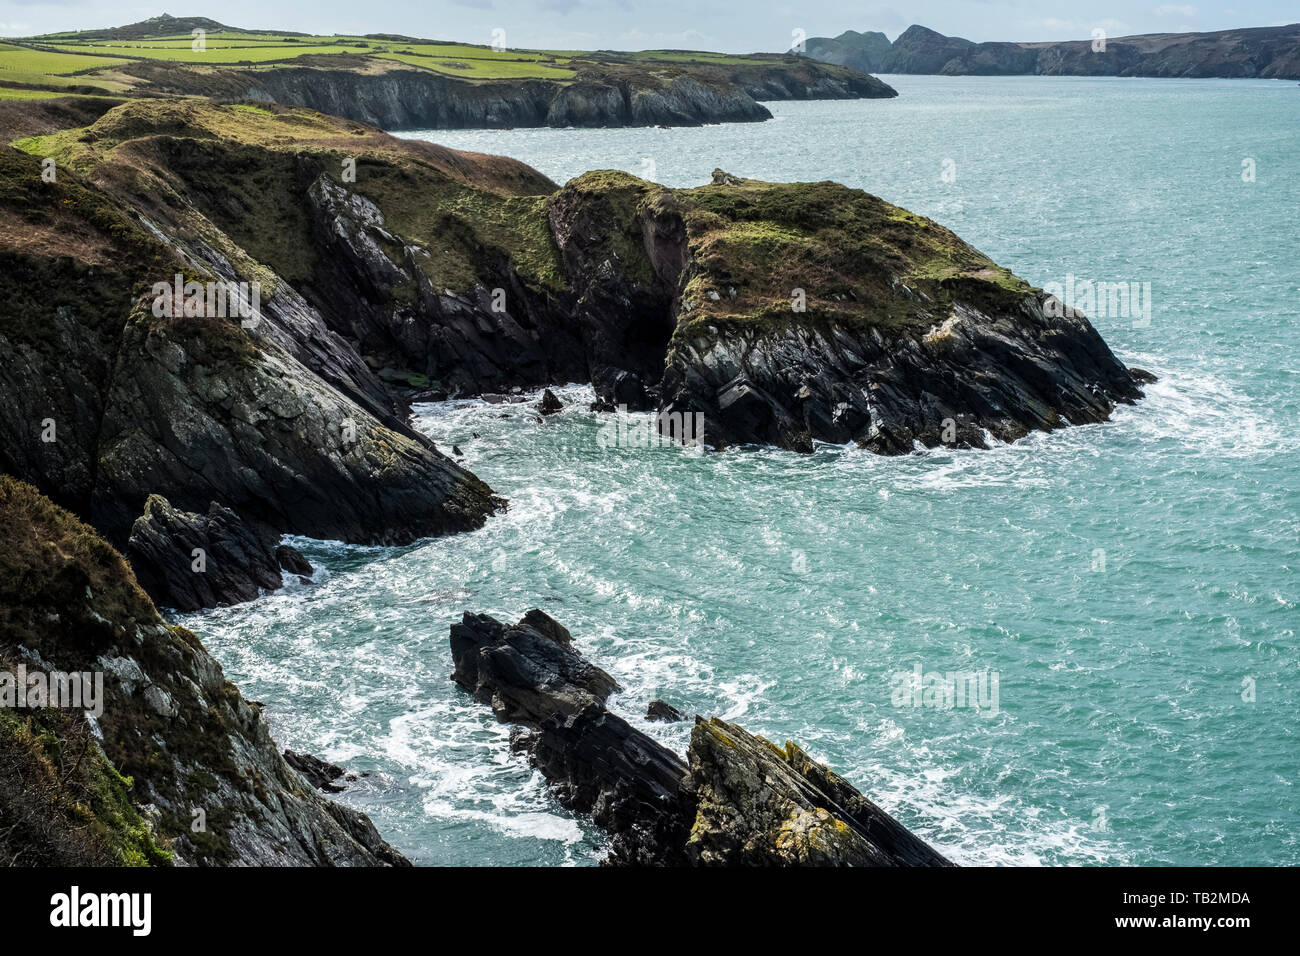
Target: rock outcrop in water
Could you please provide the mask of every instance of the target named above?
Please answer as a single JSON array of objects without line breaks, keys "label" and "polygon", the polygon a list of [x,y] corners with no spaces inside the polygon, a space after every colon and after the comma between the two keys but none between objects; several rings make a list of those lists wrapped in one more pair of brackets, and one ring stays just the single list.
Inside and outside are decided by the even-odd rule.
[{"label": "rock outcrop in water", "polygon": [[0,859],[24,865],[191,865],[406,866],[408,862],[382,839],[365,815],[321,797],[282,757],[257,706],[247,703],[192,632],[164,623],[118,554],[92,530],[25,484],[0,475],[0,531],[6,543],[0,565],[0,687],[22,675],[55,684],[59,675],[100,675],[102,696],[94,690],[75,699],[6,700],[0,708]]},{"label": "rock outcrop in water", "polygon": [[974,75],[1065,75],[1147,77],[1195,77],[1300,79],[1300,24],[1195,33],[1155,34],[1107,38],[1103,48],[1091,39],[1061,42],[975,42],[945,35],[918,25],[911,26],[890,43],[883,34],[848,31],[835,38],[810,37],[806,42],[806,55],[817,60],[871,72],[913,74]]},{"label": "rock outcrop in water", "polygon": [[519,726],[511,741],[546,777],[557,799],[570,810],[589,815],[612,839],[607,863],[626,865],[771,866],[944,866],[952,864],[843,780],[790,742],[783,749],[720,719],[695,719],[687,762],[607,709],[606,700],[620,689],[615,679],[577,654],[569,631],[539,610],[530,610],[518,624],[510,627],[488,616],[468,614],[450,630],[455,682],[491,708],[499,720]]},{"label": "rock outcrop in water", "polygon": [[883,454],[902,454],[919,446],[987,447],[986,435],[1006,442],[1037,430],[1106,420],[1117,403],[1131,403],[1142,395],[1136,378],[1109,350],[1088,320],[1003,269],[939,225],[862,192],[832,183],[772,184],[743,179],[718,170],[711,185],[671,191],[616,174],[589,174],[568,184],[553,204],[602,242],[588,261],[621,262],[624,269],[595,271],[595,294],[647,318],[636,325],[644,329],[665,300],[674,316],[664,375],[656,387],[661,411],[670,417],[702,415],[708,445],[760,443],[808,452],[816,441],[854,443]]}]

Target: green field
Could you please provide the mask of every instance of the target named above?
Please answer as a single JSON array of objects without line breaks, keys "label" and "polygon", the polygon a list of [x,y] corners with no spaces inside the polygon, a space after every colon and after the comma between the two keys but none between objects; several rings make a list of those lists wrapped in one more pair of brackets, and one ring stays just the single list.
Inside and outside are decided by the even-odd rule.
[{"label": "green field", "polygon": [[0,79],[7,73],[45,75],[50,74],[63,76],[88,70],[116,67],[126,64],[129,60],[110,56],[90,55],[80,52],[47,52],[10,43],[0,43]]},{"label": "green field", "polygon": [[472,80],[529,78],[572,79],[573,72],[563,66],[573,54],[553,54],[543,51],[498,51],[489,47],[455,43],[397,41],[345,36],[313,36],[295,37],[225,31],[208,33],[204,38],[204,50],[193,50],[194,37],[185,35],[140,39],[78,39],[75,34],[59,34],[2,45],[9,50],[0,49],[0,68],[13,59],[12,70],[25,76],[56,75],[124,65],[136,60],[159,60],[190,64],[207,64],[233,67],[288,61],[307,55],[334,55],[347,54],[371,57]]},{"label": "green field", "polygon": [[669,69],[681,65],[723,68],[755,63],[756,58],[736,55],[672,50],[639,52],[503,50],[464,43],[354,36],[299,36],[231,30],[212,30],[204,35],[204,49],[193,50],[195,38],[187,33],[115,37],[102,30],[97,34],[64,33],[0,42],[0,88],[42,87],[51,92],[70,86],[88,86],[115,93],[130,90],[137,80],[119,71],[137,62],[160,61],[181,65],[209,65],[226,69],[265,70],[292,63],[303,56],[344,56],[348,59],[311,60],[313,67],[376,70],[414,68],[471,81],[541,79],[564,82],[574,79],[579,69],[654,71],[657,64]]}]

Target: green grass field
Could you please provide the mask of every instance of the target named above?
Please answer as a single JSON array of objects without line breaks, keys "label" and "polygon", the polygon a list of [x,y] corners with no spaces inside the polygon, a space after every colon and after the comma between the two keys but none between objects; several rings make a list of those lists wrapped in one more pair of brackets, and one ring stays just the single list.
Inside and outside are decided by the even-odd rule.
[{"label": "green grass field", "polygon": [[115,57],[90,55],[82,52],[48,52],[8,43],[0,43],[0,78],[5,78],[5,73],[46,75],[50,74],[63,76],[88,70],[121,66],[130,60]]},{"label": "green grass field", "polygon": [[250,67],[293,60],[306,55],[352,55],[365,56],[471,80],[542,78],[564,81],[573,77],[573,71],[565,66],[573,54],[554,54],[544,51],[504,50],[466,44],[369,39],[363,37],[289,36],[223,31],[206,34],[202,50],[193,49],[194,37],[185,35],[140,39],[81,39],[75,34],[58,34],[0,44],[0,81],[28,85],[65,85],[58,78],[87,71],[101,73],[141,59],[229,67]]},{"label": "green grass field", "polygon": [[302,56],[347,55],[373,60],[376,68],[416,68],[471,81],[530,79],[572,80],[582,66],[651,69],[686,64],[720,67],[754,63],[754,59],[736,55],[685,51],[603,52],[507,50],[463,43],[372,38],[353,36],[308,36],[223,30],[206,33],[202,50],[193,49],[195,38],[188,34],[123,39],[67,33],[0,42],[0,88],[90,86],[114,93],[129,90],[134,80],[116,71],[138,61],[160,61],[191,65],[209,65],[230,69],[264,70],[291,63]]}]

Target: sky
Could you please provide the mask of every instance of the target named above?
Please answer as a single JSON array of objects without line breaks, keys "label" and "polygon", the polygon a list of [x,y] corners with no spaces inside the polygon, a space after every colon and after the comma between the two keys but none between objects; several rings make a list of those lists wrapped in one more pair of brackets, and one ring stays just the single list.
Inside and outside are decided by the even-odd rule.
[{"label": "sky", "polygon": [[888,2],[824,0],[765,2],[761,0],[419,0],[183,0],[156,0],[156,6],[111,0],[0,0],[0,35],[16,36],[123,25],[166,12],[175,16],[204,16],[232,26],[329,34],[397,33],[426,38],[491,44],[495,29],[503,29],[509,47],[564,49],[620,49],[673,48],[744,52],[788,50],[794,30],[803,30],[808,37],[837,35],[847,29],[884,31],[891,39],[912,23],[973,40],[1056,40],[1088,38],[1098,26],[1112,37],[1131,33],[1184,32],[1285,24],[1300,20],[1300,5],[1294,0],[1273,0],[1167,3],[1160,0],[917,0]]}]

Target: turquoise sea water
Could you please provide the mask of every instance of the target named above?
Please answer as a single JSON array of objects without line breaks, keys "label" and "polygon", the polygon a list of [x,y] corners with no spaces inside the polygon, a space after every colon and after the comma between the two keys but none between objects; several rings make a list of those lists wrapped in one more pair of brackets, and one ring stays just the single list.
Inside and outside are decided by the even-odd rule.
[{"label": "turquoise sea water", "polygon": [[[713,168],[770,180],[839,179],[938,220],[1036,285],[1078,279],[1151,283],[1151,321],[1094,313],[1093,323],[1122,358],[1162,376],[1145,401],[1103,425],[1073,428],[985,451],[933,451],[896,459],[830,446],[804,457],[764,448],[703,455],[680,449],[602,448],[585,386],[560,390],[570,407],[542,425],[523,410],[466,401],[419,408],[419,425],[511,500],[511,510],[479,532],[394,550],[297,541],[320,570],[315,587],[294,585],[249,605],[186,617],[248,697],[263,701],[279,742],[372,773],[343,798],[369,812],[387,838],[421,864],[594,863],[601,854],[599,834],[552,803],[537,775],[507,749],[507,730],[451,684],[448,626],[468,609],[512,620],[537,605],[571,628],[582,651],[626,686],[611,705],[664,742],[683,750],[689,728],[638,721],[654,696],[696,713],[722,716],[779,741],[796,739],[959,863],[1300,864],[1297,624],[1300,620],[1300,85],[1258,81],[892,77],[898,100],[773,104],[774,122],[671,130],[436,132],[426,137],[453,147],[516,155],[559,181],[590,168],[624,168],[678,187],[706,182]],[[984,671],[998,677],[997,713],[894,705],[895,675],[920,665],[924,672]],[[1254,160],[1255,182],[1243,182],[1243,159]]]}]

